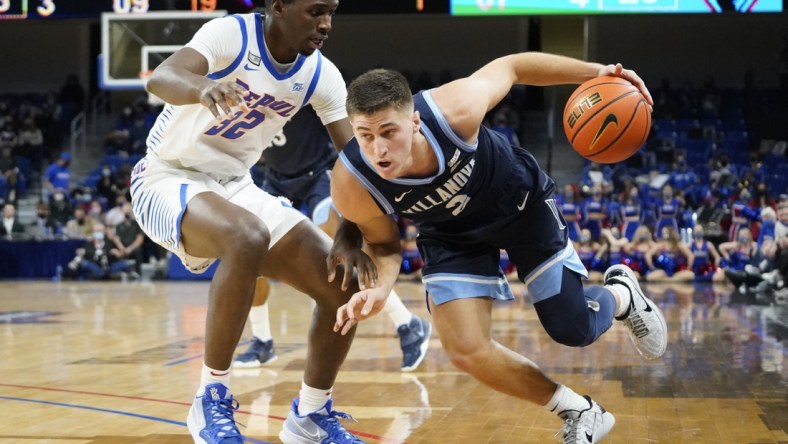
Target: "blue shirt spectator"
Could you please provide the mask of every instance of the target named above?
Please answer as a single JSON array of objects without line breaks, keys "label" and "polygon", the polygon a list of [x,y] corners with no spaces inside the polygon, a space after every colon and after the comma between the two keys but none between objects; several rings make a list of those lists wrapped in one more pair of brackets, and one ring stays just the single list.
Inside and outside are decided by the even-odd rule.
[{"label": "blue shirt spectator", "polygon": [[44,184],[50,195],[56,190],[59,189],[66,191],[70,190],[70,179],[71,173],[69,166],[71,159],[70,154],[63,152],[65,153],[61,153],[57,161],[48,167],[45,174],[45,180]]}]

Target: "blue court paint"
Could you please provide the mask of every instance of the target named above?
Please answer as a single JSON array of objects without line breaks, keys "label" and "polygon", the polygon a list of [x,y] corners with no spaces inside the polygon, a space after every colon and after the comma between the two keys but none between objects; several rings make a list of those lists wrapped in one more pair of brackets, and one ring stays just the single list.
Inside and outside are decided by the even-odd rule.
[{"label": "blue court paint", "polygon": [[[114,414],[170,424],[183,427],[186,427],[186,423],[181,421],[176,421],[163,418],[122,411],[81,405],[39,400],[1,396],[0,395],[0,400],[16,401],[49,405],[87,410]],[[243,441],[258,444],[271,444],[273,443],[252,438],[245,437]]]}]

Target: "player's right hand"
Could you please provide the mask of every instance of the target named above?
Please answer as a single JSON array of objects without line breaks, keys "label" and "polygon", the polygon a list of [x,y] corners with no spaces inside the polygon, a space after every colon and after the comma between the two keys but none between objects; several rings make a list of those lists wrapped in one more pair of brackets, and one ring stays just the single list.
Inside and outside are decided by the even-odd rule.
[{"label": "player's right hand", "polygon": [[232,114],[231,108],[237,106],[245,113],[249,111],[246,105],[245,97],[248,95],[249,91],[238,84],[234,82],[214,82],[200,93],[200,103],[204,106],[208,108],[217,120],[222,120],[227,116]]},{"label": "player's right hand", "polygon": [[339,332],[343,335],[347,334],[357,323],[370,317],[380,312],[383,308],[390,293],[390,290],[386,290],[379,287],[362,290],[354,294],[348,302],[340,307],[337,311],[337,316],[334,328],[334,332]]}]

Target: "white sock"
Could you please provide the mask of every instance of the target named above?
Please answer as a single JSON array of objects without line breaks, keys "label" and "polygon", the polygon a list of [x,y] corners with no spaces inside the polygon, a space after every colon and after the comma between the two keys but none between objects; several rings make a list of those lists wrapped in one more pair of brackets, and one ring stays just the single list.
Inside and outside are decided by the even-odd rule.
[{"label": "white sock", "polygon": [[579,395],[569,388],[558,383],[558,387],[553,396],[545,406],[548,410],[557,414],[569,410],[579,411],[589,408],[589,403],[585,398]]},{"label": "white sock", "polygon": [[203,363],[201,374],[200,387],[198,391],[198,395],[204,393],[205,386],[216,383],[220,383],[226,387],[229,387],[230,374],[229,368],[225,370],[219,370],[213,369],[204,364]]},{"label": "white sock", "polygon": [[385,303],[384,310],[389,316],[396,328],[407,323],[408,325],[414,315],[406,308],[398,295],[392,290]]},{"label": "white sock", "polygon": [[302,381],[302,387],[299,394],[298,413],[299,416],[305,416],[319,410],[324,407],[327,402],[331,398],[333,387],[326,389],[322,389],[312,388]]},{"label": "white sock", "polygon": [[254,336],[264,342],[272,339],[272,335],[270,330],[269,313],[267,302],[259,306],[252,306],[249,313],[249,320],[252,330]]},{"label": "white sock", "polygon": [[602,287],[612,292],[613,294],[618,296],[620,303],[617,310],[615,314],[616,317],[619,317],[626,313],[630,306],[631,302],[631,294],[629,288],[622,284],[613,284]]}]

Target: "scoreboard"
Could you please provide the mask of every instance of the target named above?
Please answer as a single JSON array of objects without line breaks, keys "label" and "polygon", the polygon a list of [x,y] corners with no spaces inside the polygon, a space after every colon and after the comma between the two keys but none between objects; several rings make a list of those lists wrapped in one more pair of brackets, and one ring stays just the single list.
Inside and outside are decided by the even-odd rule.
[{"label": "scoreboard", "polygon": [[456,15],[517,15],[588,14],[677,13],[709,13],[732,12],[745,13],[768,12],[783,12],[783,0],[450,0],[451,14]]}]

